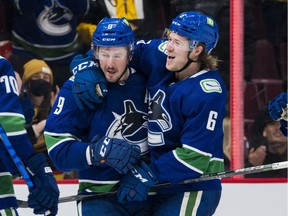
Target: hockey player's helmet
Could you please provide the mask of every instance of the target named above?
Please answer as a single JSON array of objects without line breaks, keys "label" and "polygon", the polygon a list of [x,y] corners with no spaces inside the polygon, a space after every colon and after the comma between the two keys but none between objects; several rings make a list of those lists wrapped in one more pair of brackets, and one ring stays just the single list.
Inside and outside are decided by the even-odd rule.
[{"label": "hockey player's helmet", "polygon": [[189,49],[193,49],[199,43],[205,44],[206,52],[210,53],[217,43],[219,36],[218,27],[216,22],[211,18],[201,13],[192,11],[190,12],[184,12],[182,13],[172,20],[168,30],[169,30],[187,38],[191,41]]},{"label": "hockey player's helmet", "polygon": [[99,23],[94,33],[93,34],[92,41],[94,46],[125,46],[130,45],[134,43],[134,33],[130,26],[128,21],[124,18],[110,18],[104,17]]}]

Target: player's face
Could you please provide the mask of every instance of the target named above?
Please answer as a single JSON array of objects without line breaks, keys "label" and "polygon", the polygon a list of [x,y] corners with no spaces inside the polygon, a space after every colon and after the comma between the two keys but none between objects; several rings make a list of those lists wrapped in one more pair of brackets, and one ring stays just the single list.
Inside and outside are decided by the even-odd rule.
[{"label": "player's face", "polygon": [[277,121],[275,121],[268,124],[267,125],[264,129],[263,134],[263,136],[267,138],[268,142],[268,151],[274,154],[278,154],[280,155],[286,152],[287,150],[287,138],[283,135],[279,129],[280,127],[280,123]]},{"label": "player's face", "polygon": [[126,68],[129,61],[127,47],[100,47],[98,53],[98,55],[100,66],[108,82],[117,82],[123,80],[127,78],[123,72],[125,71],[126,73],[127,68]]},{"label": "player's face", "polygon": [[188,39],[177,34],[173,32],[171,32],[168,36],[168,43],[166,49],[167,53],[166,68],[171,71],[177,71],[183,68],[183,66],[187,63],[188,59],[187,57],[189,49],[189,43]]}]

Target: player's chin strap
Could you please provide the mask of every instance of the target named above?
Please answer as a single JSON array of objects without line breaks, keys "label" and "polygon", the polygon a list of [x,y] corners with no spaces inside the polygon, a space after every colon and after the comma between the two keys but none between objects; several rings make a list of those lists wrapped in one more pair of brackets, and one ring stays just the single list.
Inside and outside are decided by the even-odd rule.
[{"label": "player's chin strap", "polygon": [[192,51],[188,51],[187,58],[188,59],[187,63],[179,70],[173,72],[179,73],[186,69],[191,63],[199,61],[197,60],[195,61],[189,58],[189,56],[191,52]]},{"label": "player's chin strap", "polygon": [[[257,173],[276,170],[288,168],[288,161],[283,161],[285,162],[281,162],[269,164],[258,166],[251,167],[234,170],[226,171],[215,173],[204,175],[198,178],[190,179],[177,183],[179,184],[186,184],[198,182],[211,180],[225,178],[240,175],[248,174]],[[99,197],[109,196],[113,195],[117,193],[117,191],[112,191],[110,192],[99,193],[93,194],[85,194],[75,195],[59,198],[59,203],[71,202],[72,201],[80,201],[86,199],[94,198]],[[171,186],[173,184],[171,183],[163,183],[154,186],[150,189],[156,189],[167,186]],[[27,201],[17,200],[18,202],[19,207],[23,208],[27,208],[29,206],[28,205]],[[148,194],[151,195],[155,195],[155,191]]]},{"label": "player's chin strap", "polygon": [[121,81],[120,80],[126,72],[128,69],[129,71],[129,75],[131,73],[130,68],[130,62],[133,56],[134,55],[130,53],[129,56],[129,61],[123,71],[121,75],[117,81],[120,85],[123,83],[125,83],[125,80]]},{"label": "player's chin strap", "polygon": [[128,65],[127,65],[118,79],[117,81],[120,85],[122,82],[125,82],[125,80],[121,81],[120,80],[126,72],[128,69],[129,71],[129,69]]}]

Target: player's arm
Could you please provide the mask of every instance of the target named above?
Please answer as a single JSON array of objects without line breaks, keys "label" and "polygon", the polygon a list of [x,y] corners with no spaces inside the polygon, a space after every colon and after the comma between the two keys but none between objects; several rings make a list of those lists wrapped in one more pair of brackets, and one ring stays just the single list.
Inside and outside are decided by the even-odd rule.
[{"label": "player's arm", "polygon": [[62,88],[47,120],[44,134],[48,152],[57,169],[64,171],[88,169],[91,166],[99,166],[103,164],[106,164],[112,167],[121,174],[125,173],[137,163],[141,156],[140,148],[136,145],[132,145],[123,140],[106,137],[99,137],[99,140],[94,140],[85,142],[81,141],[85,133],[90,130],[89,126],[93,116],[94,116],[94,111],[92,111],[87,108],[82,111],[80,111],[76,104],[71,89],[74,82],[67,81]]},{"label": "player's arm", "polygon": [[[88,107],[90,109],[94,109],[96,105],[102,102],[107,92],[106,80],[102,72],[98,67],[96,62],[90,51],[85,55],[79,55],[74,58],[71,63],[70,69],[75,77],[73,89],[74,99],[75,97],[76,102],[80,109],[84,109],[84,107]],[[166,58],[165,49],[165,43],[162,43],[162,40],[155,40],[145,41],[141,40],[136,43],[132,61],[130,62],[130,66],[140,72],[144,74],[148,81],[148,85],[153,85],[157,83],[165,76],[164,74],[168,73],[165,67]],[[91,64],[88,64],[88,62],[94,62],[95,65]]]},{"label": "player's arm", "polygon": [[147,82],[146,85],[149,86],[153,86],[160,82],[163,78],[167,76],[167,73],[171,73],[166,68],[166,60],[167,56],[165,52],[166,48],[166,42],[160,39],[155,39],[153,40],[146,41],[142,40],[138,41],[137,42],[135,46],[135,51],[130,65],[138,71],[139,71],[147,78]]}]

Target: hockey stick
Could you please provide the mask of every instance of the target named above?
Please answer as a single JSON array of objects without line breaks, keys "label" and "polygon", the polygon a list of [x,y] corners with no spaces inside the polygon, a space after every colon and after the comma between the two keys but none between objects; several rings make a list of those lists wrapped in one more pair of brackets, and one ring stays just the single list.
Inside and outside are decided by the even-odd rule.
[{"label": "hockey stick", "polygon": [[[280,162],[269,164],[257,166],[250,167],[233,170],[226,171],[215,173],[204,175],[198,178],[185,180],[183,182],[177,183],[180,184],[186,184],[198,182],[203,181],[218,179],[222,178],[226,178],[238,175],[249,174],[257,173],[262,172],[270,171],[288,168],[288,161],[283,161],[285,162]],[[161,184],[155,185],[156,189],[158,187],[172,185],[169,183],[165,183]]]},{"label": "hockey stick", "polygon": [[[211,180],[230,177],[237,175],[248,174],[263,172],[277,170],[281,169],[288,168],[288,161],[284,161],[286,162],[281,162],[264,165],[245,168],[215,173],[204,175],[201,177],[193,179],[189,179],[179,183],[177,184],[185,184],[203,181]],[[62,203],[74,201],[80,201],[86,199],[113,195],[117,193],[117,191],[113,191],[111,192],[107,192],[95,194],[91,194],[75,195],[59,198],[59,203]],[[152,187],[152,189],[156,189],[162,187],[172,185],[171,183],[162,183],[164,184],[159,184]],[[19,207],[25,208],[29,206],[27,206],[27,201],[17,200],[18,202]],[[152,195],[156,193],[154,192],[150,193],[148,195]]]},{"label": "hockey stick", "polygon": [[26,183],[28,187],[32,189],[34,185],[26,169],[21,160],[18,156],[10,142],[4,130],[0,124],[0,136],[7,150],[16,166]]},{"label": "hockey stick", "polygon": [[[26,169],[21,160],[15,151],[10,141],[9,140],[7,135],[2,126],[0,124],[0,136],[5,146],[13,161],[18,170],[25,181],[27,185],[30,189],[33,189],[34,185]],[[43,214],[46,216],[50,215],[50,211],[48,210]],[[28,203],[26,200],[26,207],[28,207]]]}]

